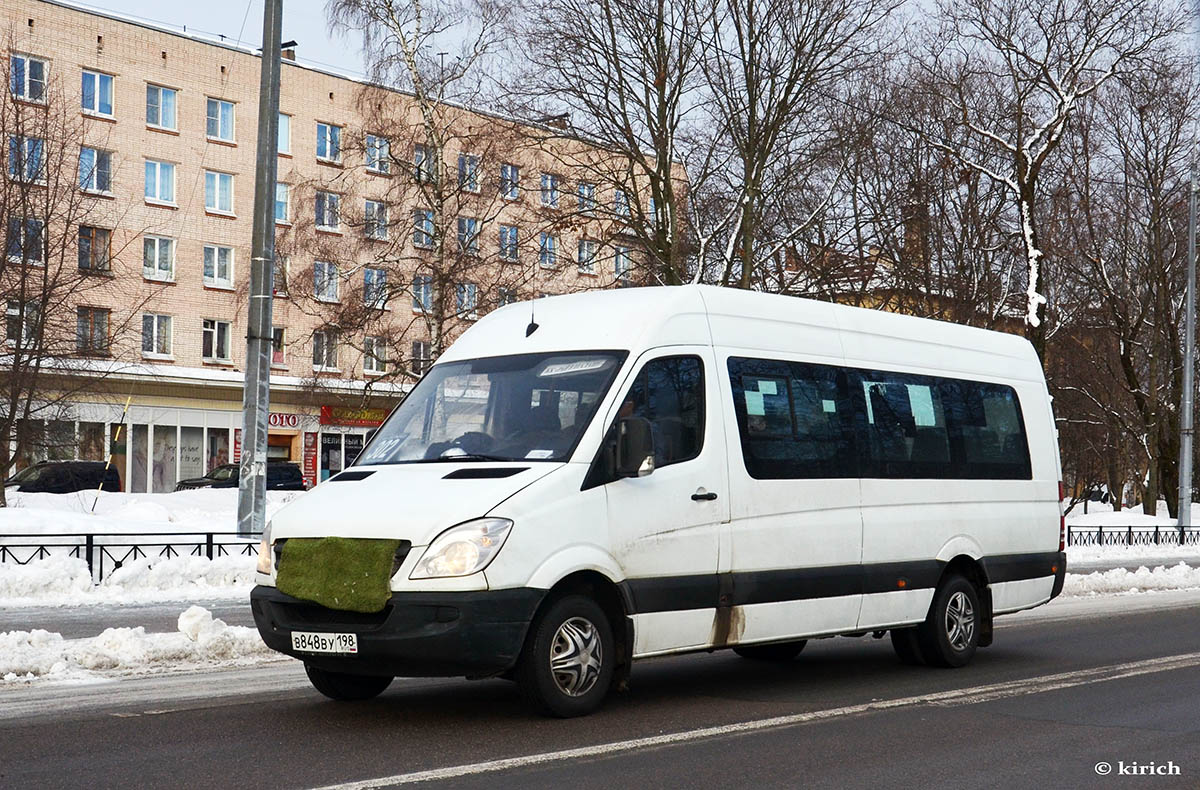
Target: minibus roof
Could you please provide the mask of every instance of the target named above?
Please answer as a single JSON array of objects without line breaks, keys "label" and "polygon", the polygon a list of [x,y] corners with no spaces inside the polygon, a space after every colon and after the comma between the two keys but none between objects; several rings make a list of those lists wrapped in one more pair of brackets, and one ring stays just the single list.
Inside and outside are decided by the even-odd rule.
[{"label": "minibus roof", "polygon": [[522,353],[605,349],[626,350],[636,355],[650,348],[681,345],[713,345],[764,354],[781,353],[836,364],[943,374],[1043,381],[1042,368],[1030,343],[1020,336],[946,322],[781,295],[703,285],[600,290],[545,298],[506,305],[481,318],[439,358],[439,362]]}]

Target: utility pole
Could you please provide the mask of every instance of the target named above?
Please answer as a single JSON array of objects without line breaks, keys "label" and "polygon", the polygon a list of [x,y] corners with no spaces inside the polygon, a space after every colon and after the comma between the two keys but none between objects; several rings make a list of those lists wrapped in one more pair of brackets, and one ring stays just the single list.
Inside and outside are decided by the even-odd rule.
[{"label": "utility pole", "polygon": [[278,118],[280,75],[282,0],[265,0],[264,9],[254,202],[253,206],[252,251],[247,329],[247,347],[243,399],[243,438],[239,471],[238,536],[258,535],[265,527],[267,442],[269,407],[270,346],[272,340],[272,313],[274,258],[274,204],[277,169]]}]

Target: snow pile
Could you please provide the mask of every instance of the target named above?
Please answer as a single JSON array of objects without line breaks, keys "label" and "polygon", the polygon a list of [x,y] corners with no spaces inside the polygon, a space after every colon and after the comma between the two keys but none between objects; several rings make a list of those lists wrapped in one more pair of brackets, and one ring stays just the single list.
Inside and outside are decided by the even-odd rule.
[{"label": "snow pile", "polygon": [[93,585],[86,563],[78,558],[55,556],[21,565],[13,563],[0,563],[0,606],[10,607],[33,606],[73,606],[104,603],[148,603],[166,601],[228,599],[247,598],[254,583],[255,557],[239,555],[218,557],[212,560],[202,557],[143,558],[131,561],[107,575],[101,584]]},{"label": "snow pile", "polygon": [[1200,569],[1181,562],[1173,567],[1159,566],[1152,569],[1143,566],[1132,572],[1122,568],[1085,574],[1067,574],[1062,594],[1069,596],[1086,596],[1119,593],[1134,593],[1164,590],[1200,589]]},{"label": "snow pile", "polygon": [[109,628],[94,638],[66,640],[59,634],[41,630],[0,633],[0,683],[39,680],[84,680],[138,673],[175,671],[219,664],[225,666],[249,664],[280,657],[264,644],[254,628],[227,625],[202,607],[193,606],[179,616],[179,632],[147,634],[143,628]]}]

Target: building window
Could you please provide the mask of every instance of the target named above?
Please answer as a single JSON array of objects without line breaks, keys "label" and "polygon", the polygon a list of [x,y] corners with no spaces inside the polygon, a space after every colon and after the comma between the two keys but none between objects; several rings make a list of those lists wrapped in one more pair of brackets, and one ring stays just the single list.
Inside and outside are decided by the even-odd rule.
[{"label": "building window", "polygon": [[543,206],[558,208],[559,204],[559,176],[547,173],[541,173],[541,202]]},{"label": "building window", "polygon": [[31,348],[37,343],[37,330],[41,315],[40,304],[35,301],[8,300],[6,310],[6,341],[11,346],[20,346],[24,348]]},{"label": "building window", "polygon": [[273,275],[272,279],[273,291],[273,295],[286,297],[288,293],[289,259],[286,255],[282,255],[276,252],[273,262]]},{"label": "building window", "polygon": [[318,160],[337,163],[341,159],[340,140],[342,128],[335,125],[317,122],[317,148],[316,155]]},{"label": "building window", "polygon": [[174,204],[175,198],[175,165],[170,163],[147,159],[145,163],[145,198],[149,201]]},{"label": "building window", "polygon": [[388,209],[386,204],[380,201],[366,200],[364,210],[365,234],[367,238],[377,240],[386,240],[388,236]]},{"label": "building window", "polygon": [[275,222],[285,224],[290,223],[290,185],[277,182],[275,190]]},{"label": "building window", "polygon": [[48,65],[44,60],[25,55],[19,55],[13,54],[10,60],[10,91],[13,96],[26,101],[39,102],[44,102]]},{"label": "building window", "polygon": [[80,270],[101,271],[108,271],[110,267],[111,230],[85,225],[80,225],[78,236],[78,265]]},{"label": "building window", "polygon": [[339,228],[339,208],[340,196],[333,193],[318,191],[316,195],[315,210],[315,220],[317,229],[322,230],[337,232]]},{"label": "building window", "polygon": [[388,139],[380,136],[368,134],[366,138],[366,167],[369,172],[384,174],[390,173],[390,147]]},{"label": "building window", "polygon": [[214,171],[205,171],[205,207],[206,211],[225,214],[233,214],[233,175]]},{"label": "building window", "polygon": [[313,333],[313,364],[314,370],[337,370],[337,355],[338,335],[336,331],[327,329]]},{"label": "building window", "polygon": [[457,217],[457,233],[459,248],[460,252],[470,255],[477,255],[479,250],[478,239],[478,221],[476,218],[464,217]]},{"label": "building window", "polygon": [[506,163],[501,165],[500,172],[500,193],[503,198],[511,200],[519,199],[520,169],[518,165]]},{"label": "building window", "polygon": [[7,221],[5,249],[8,260],[15,263],[24,263],[40,265],[45,263],[45,255],[44,223],[41,219],[15,216],[9,216]]},{"label": "building window", "polygon": [[40,138],[15,135],[10,135],[8,149],[8,174],[11,179],[20,181],[33,182],[41,182],[44,178],[43,166],[44,148],[44,140]]},{"label": "building window", "polygon": [[206,132],[207,138],[229,142],[234,141],[234,103],[214,98],[207,98]]},{"label": "building window", "polygon": [[204,318],[202,326],[202,358],[208,361],[227,361],[231,360],[230,349],[230,322]]},{"label": "building window", "polygon": [[387,352],[385,338],[377,336],[365,336],[364,341],[363,369],[365,373],[380,374],[386,373],[386,364]]},{"label": "building window", "polygon": [[271,366],[286,367],[285,346],[285,329],[275,325],[272,329],[271,352]]},{"label": "building window", "polygon": [[434,240],[434,211],[427,209],[416,209],[414,213],[414,223],[413,244],[418,247],[432,248]]},{"label": "building window", "polygon": [[458,188],[473,192],[479,192],[479,179],[478,175],[479,157],[473,154],[460,153],[458,157]]},{"label": "building window", "polygon": [[431,365],[431,350],[429,342],[425,341],[413,341],[411,345],[411,355],[410,368],[412,372],[417,375],[422,375],[430,369]]},{"label": "building window", "polygon": [[588,239],[580,239],[578,243],[578,268],[579,272],[587,274],[595,274],[595,269],[596,241]]},{"label": "building window", "polygon": [[203,249],[203,276],[205,285],[220,288],[233,288],[233,261],[234,251],[232,247],[212,245],[205,245]]},{"label": "building window", "polygon": [[587,182],[580,182],[577,187],[578,209],[581,213],[592,214],[596,208],[595,189],[595,185]]},{"label": "building window", "polygon": [[81,106],[84,111],[95,114],[109,117],[113,116],[113,76],[106,74],[88,70],[83,70],[82,78]]},{"label": "building window", "polygon": [[291,116],[287,114],[280,112],[278,116],[277,139],[277,153],[282,154],[291,154],[290,141],[290,126]]},{"label": "building window", "polygon": [[632,265],[630,248],[626,246],[614,246],[614,275],[617,281],[622,282],[628,282],[631,273]]},{"label": "building window", "polygon": [[103,193],[111,193],[111,152],[88,147],[81,147],[79,165],[79,185],[82,190]]},{"label": "building window", "polygon": [[477,296],[477,286],[473,283],[458,283],[456,286],[456,303],[458,316],[472,318],[476,318]]},{"label": "building window", "polygon": [[436,165],[432,157],[429,147],[422,144],[415,144],[413,157],[414,177],[418,182],[430,183],[434,182],[436,175]]},{"label": "building window", "polygon": [[338,301],[338,273],[336,264],[327,262],[318,261],[314,262],[314,297],[321,301],[334,302]]},{"label": "building window", "polygon": [[500,225],[499,230],[499,254],[501,259],[507,261],[517,261],[519,252],[518,243],[518,229],[516,226],[504,225]]},{"label": "building window", "polygon": [[174,280],[174,239],[163,237],[146,235],[143,241],[143,274],[146,279],[168,281]]},{"label": "building window", "polygon": [[544,268],[552,269],[556,267],[557,263],[556,255],[557,237],[545,232],[541,232],[539,239],[539,264]]},{"label": "building window", "polygon": [[109,309],[86,307],[78,307],[77,312],[77,352],[85,354],[107,354],[109,349],[108,329],[109,325]]},{"label": "building window", "polygon": [[174,89],[148,84],[146,94],[146,122],[148,126],[170,130],[176,130],[176,113],[177,93]]},{"label": "building window", "polygon": [[413,295],[413,309],[417,311],[432,311],[433,289],[433,280],[431,276],[425,275],[415,275],[413,279],[412,291]]},{"label": "building window", "polygon": [[142,351],[144,355],[167,357],[172,354],[172,316],[146,313],[142,317]]},{"label": "building window", "polygon": [[365,305],[374,309],[385,309],[388,295],[386,286],[387,280],[387,274],[386,270],[374,268],[364,268],[364,289],[363,296]]},{"label": "building window", "polygon": [[498,288],[498,302],[500,306],[502,306],[514,303],[518,301],[518,297],[516,289],[504,287]]},{"label": "building window", "polygon": [[614,212],[617,216],[627,218],[630,214],[630,206],[627,193],[623,190],[618,188],[614,190]]}]

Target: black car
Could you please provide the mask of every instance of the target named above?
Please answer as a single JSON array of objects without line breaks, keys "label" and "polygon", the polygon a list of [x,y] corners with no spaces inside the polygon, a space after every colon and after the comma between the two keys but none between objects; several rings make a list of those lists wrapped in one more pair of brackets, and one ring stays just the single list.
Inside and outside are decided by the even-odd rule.
[{"label": "black car", "polygon": [[[227,464],[216,467],[203,477],[180,480],[176,486],[175,491],[209,487],[214,488],[236,488],[239,484],[239,466],[235,464]],[[267,474],[266,489],[271,490],[283,490],[304,491],[305,487],[301,470],[297,464],[288,462],[270,462],[267,466]]]},{"label": "black car", "polygon": [[5,488],[30,493],[71,493],[79,491],[100,489],[112,492],[121,492],[121,482],[116,468],[99,461],[43,461],[21,470],[5,482]]}]

